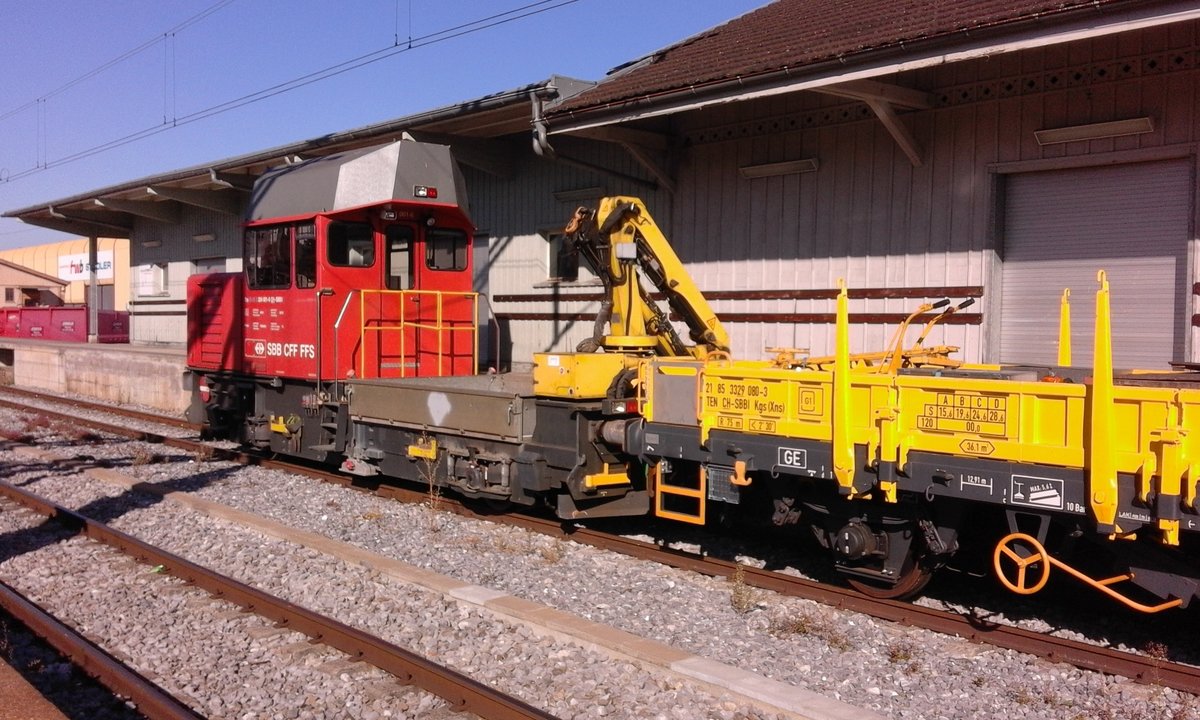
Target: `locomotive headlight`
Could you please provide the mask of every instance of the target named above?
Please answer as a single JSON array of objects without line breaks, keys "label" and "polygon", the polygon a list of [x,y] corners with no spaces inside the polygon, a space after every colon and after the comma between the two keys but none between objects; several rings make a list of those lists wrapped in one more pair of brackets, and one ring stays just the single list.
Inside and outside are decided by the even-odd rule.
[{"label": "locomotive headlight", "polygon": [[414,197],[428,199],[438,199],[438,188],[431,186],[418,185],[414,187]]}]

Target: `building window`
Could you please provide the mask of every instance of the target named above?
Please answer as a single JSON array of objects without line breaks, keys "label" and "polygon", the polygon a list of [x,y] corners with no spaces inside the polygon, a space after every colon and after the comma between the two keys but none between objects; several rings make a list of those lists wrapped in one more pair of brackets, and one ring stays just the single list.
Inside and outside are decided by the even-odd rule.
[{"label": "building window", "polygon": [[571,250],[566,240],[566,235],[560,232],[545,233],[547,241],[547,264],[549,280],[561,282],[573,282],[579,279],[579,265],[578,254]]},{"label": "building window", "polygon": [[142,297],[159,296],[166,295],[169,287],[167,274],[168,266],[166,262],[141,265],[138,271],[138,295]]},{"label": "building window", "polygon": [[193,274],[222,273],[226,271],[226,259],[223,257],[209,257],[207,258],[199,258],[193,259]]},{"label": "building window", "polygon": [[438,270],[460,271],[466,269],[467,265],[468,239],[467,234],[460,230],[436,228],[428,231],[426,238],[426,264],[429,269]]},{"label": "building window", "polygon": [[5,288],[4,293],[4,299],[5,303],[10,304],[15,303],[15,292],[14,288]]}]

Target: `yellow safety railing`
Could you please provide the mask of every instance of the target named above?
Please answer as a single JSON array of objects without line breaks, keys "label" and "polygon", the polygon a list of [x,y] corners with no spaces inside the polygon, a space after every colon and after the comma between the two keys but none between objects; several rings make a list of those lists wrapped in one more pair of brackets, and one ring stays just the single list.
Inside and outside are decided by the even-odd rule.
[{"label": "yellow safety railing", "polygon": [[[470,332],[471,366],[472,373],[478,365],[478,294],[473,292],[460,292],[425,290],[364,290],[360,291],[360,343],[363,349],[359,358],[359,377],[365,377],[366,365],[365,339],[368,332],[379,333],[379,354],[382,363],[383,338],[386,333],[394,332],[399,334],[400,377],[407,377],[408,365],[406,361],[407,330],[412,330],[416,332],[423,330],[434,332],[437,338],[437,376],[445,376],[446,344],[449,332]],[[444,312],[447,301],[456,299],[470,300],[471,310],[469,321],[447,319]],[[408,318],[408,299],[423,301],[426,297],[434,302],[433,318],[424,317],[413,320]],[[378,317],[368,317],[368,298],[379,296]],[[394,298],[399,312],[392,316],[385,313],[385,303]],[[421,302],[422,312],[426,312],[427,303]],[[418,347],[413,353],[420,353],[423,349]]]}]

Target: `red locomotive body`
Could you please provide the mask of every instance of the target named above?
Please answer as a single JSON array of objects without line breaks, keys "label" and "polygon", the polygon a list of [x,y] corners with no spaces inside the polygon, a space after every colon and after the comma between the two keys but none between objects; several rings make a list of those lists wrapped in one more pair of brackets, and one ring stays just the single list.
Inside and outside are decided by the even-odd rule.
[{"label": "red locomotive body", "polygon": [[334,442],[337,418],[323,418],[320,411],[345,379],[425,377],[473,374],[477,368],[477,301],[472,286],[472,225],[467,215],[461,178],[446,147],[407,141],[320,158],[270,171],[256,182],[245,223],[243,273],[192,276],[188,289],[188,366],[198,378],[194,415],[202,412],[215,427],[245,427],[246,440],[305,455],[323,456]]}]

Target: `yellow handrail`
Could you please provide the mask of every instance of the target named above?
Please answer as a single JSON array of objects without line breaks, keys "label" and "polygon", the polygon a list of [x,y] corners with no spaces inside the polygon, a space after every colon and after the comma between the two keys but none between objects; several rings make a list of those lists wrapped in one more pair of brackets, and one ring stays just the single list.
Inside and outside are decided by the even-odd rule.
[{"label": "yellow handrail", "polygon": [[[478,364],[478,293],[429,290],[362,290],[360,297],[360,343],[368,331],[380,333],[380,348],[382,352],[382,333],[389,331],[400,333],[400,377],[406,377],[408,368],[404,361],[406,354],[406,329],[429,330],[437,333],[437,350],[438,376],[445,376],[445,341],[447,332],[471,331],[471,365],[473,370]],[[423,321],[410,321],[406,319],[406,298],[423,296],[435,298],[435,316],[433,322]],[[445,300],[451,298],[468,298],[471,302],[471,317],[468,324],[458,325],[450,324],[444,317]],[[384,324],[382,300],[384,296],[397,298],[399,310],[399,320],[391,324]],[[368,294],[381,296],[379,312],[380,317],[373,319],[376,325],[368,325],[372,320],[367,318],[366,305]],[[365,349],[359,356],[359,375],[364,378],[366,354]]]}]

